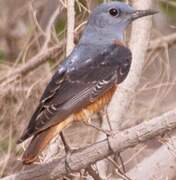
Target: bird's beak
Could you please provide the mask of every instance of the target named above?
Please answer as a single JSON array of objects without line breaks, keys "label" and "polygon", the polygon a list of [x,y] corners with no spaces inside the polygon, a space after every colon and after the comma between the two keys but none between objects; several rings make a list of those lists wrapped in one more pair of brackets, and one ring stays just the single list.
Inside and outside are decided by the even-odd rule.
[{"label": "bird's beak", "polygon": [[145,16],[153,15],[159,12],[155,10],[137,10],[133,12],[131,16],[131,19],[132,21]]}]

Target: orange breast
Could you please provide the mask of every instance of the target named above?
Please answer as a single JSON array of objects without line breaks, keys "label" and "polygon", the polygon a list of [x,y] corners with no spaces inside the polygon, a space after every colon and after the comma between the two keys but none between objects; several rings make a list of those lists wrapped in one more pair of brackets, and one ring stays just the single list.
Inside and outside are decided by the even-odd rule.
[{"label": "orange breast", "polygon": [[91,103],[80,111],[74,114],[74,120],[78,121],[82,120],[86,119],[85,120],[89,118],[92,114],[97,112],[101,110],[106,104],[107,106],[110,101],[116,89],[116,85],[114,85],[111,89],[106,92],[94,102],[92,103]]}]

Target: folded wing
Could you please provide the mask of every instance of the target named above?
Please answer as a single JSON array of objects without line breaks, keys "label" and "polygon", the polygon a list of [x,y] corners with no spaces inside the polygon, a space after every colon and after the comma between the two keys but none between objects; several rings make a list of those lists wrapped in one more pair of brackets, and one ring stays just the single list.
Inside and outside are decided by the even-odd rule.
[{"label": "folded wing", "polygon": [[118,84],[123,81],[126,77],[128,73],[130,67],[131,61],[131,53],[129,49],[123,46],[112,45],[103,50],[103,52],[84,61],[80,63],[76,63],[66,68],[61,67],[59,71],[56,72],[48,85],[41,98],[40,102],[29,123],[28,126],[19,140],[18,143],[20,143],[29,137],[38,133],[50,127],[62,122],[66,118],[71,114],[78,112],[92,102],[93,102],[112,87],[116,83]]}]

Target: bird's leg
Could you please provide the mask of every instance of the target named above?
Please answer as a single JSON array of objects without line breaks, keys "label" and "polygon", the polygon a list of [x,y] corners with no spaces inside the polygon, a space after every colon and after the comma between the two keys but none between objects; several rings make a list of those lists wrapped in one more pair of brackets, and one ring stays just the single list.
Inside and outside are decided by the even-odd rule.
[{"label": "bird's leg", "polygon": [[64,146],[66,156],[65,161],[65,167],[68,174],[72,173],[71,172],[71,168],[69,164],[69,158],[72,152],[72,150],[68,144],[66,140],[62,131],[60,132],[60,136]]},{"label": "bird's leg", "polygon": [[60,135],[61,139],[63,143],[64,147],[66,153],[70,151],[71,151],[71,149],[67,142],[65,137],[64,136],[63,132],[61,130]]},{"label": "bird's leg", "polygon": [[106,106],[105,109],[105,116],[109,126],[109,127],[112,132],[112,127],[109,116],[108,111]]},{"label": "bird's leg", "polygon": [[107,109],[107,105],[105,108],[102,116],[104,116],[106,121],[107,121],[109,127],[109,131],[108,132],[110,133],[106,133],[108,144],[110,151],[115,154],[115,153],[111,145],[110,138],[114,136],[113,128],[112,127],[108,113]]}]

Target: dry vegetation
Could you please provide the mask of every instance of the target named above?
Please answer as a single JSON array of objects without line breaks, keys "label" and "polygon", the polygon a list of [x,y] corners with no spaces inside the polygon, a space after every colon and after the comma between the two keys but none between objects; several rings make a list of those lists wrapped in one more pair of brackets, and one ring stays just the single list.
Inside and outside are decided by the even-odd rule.
[{"label": "dry vegetation", "polygon": [[[0,178],[17,172],[23,168],[20,159],[25,144],[21,146],[16,146],[16,140],[20,135],[36,106],[43,90],[52,74],[59,64],[73,47],[66,42],[67,27],[69,27],[66,22],[67,14],[66,10],[67,6],[65,0],[37,0],[33,1],[21,0],[16,1],[10,0],[0,1],[0,102]],[[176,58],[175,44],[176,40],[174,16],[168,16],[169,6],[170,2],[175,9],[175,1],[169,1],[164,6],[165,0],[157,1],[153,0],[156,8],[162,7],[163,11],[153,19],[152,37],[148,48],[144,66],[137,89],[133,94],[132,99],[125,114],[123,114],[119,128],[124,129],[130,127],[159,115],[175,108],[176,102],[176,88],[175,80]],[[147,164],[160,162],[159,158],[156,158],[162,145],[169,141],[169,152],[174,157],[176,152],[174,145],[174,140],[169,139],[171,136],[175,137],[173,132],[138,145],[121,153],[121,159],[115,156],[107,158],[105,163],[101,164],[100,175],[107,179],[116,179],[120,177],[128,180],[123,171],[133,174],[131,178],[139,171],[135,169],[139,163],[142,168]],[[99,137],[97,131],[83,124],[75,123],[74,125],[66,129],[65,133],[73,147],[83,147],[96,141]],[[101,2],[90,0],[76,0],[74,41],[76,44],[78,40],[89,13],[94,6]],[[53,143],[50,148],[52,152],[47,151],[40,158],[41,163],[52,159],[51,156],[60,150],[59,155],[63,155],[63,149],[61,145]],[[153,173],[153,179],[175,179],[176,173],[169,172],[162,175],[162,168],[159,176],[156,168]],[[95,123],[101,126],[104,113],[99,113],[95,118]],[[87,173],[84,172],[71,175],[67,179],[78,179],[79,175],[87,176]],[[87,170],[94,179],[100,178],[90,166]],[[117,122],[111,122],[115,127]],[[176,165],[173,165],[173,169],[176,169]],[[171,161],[166,163],[170,166]],[[164,161],[160,153],[161,160]],[[66,53],[66,45],[68,50]]]}]

